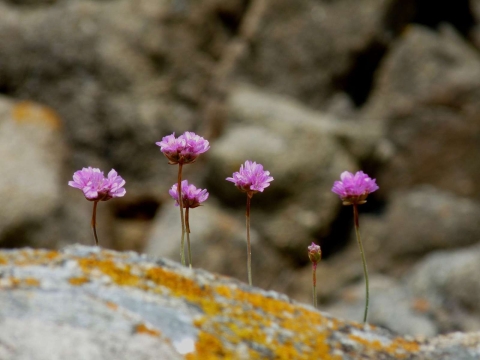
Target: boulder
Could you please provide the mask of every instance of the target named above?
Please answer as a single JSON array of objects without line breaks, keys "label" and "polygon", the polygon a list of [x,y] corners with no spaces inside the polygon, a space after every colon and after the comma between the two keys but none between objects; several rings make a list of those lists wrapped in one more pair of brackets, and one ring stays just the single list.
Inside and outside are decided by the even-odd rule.
[{"label": "boulder", "polygon": [[421,256],[433,250],[463,247],[477,243],[480,238],[480,225],[477,220],[480,209],[480,203],[472,199],[455,195],[451,193],[439,190],[431,186],[418,186],[409,190],[397,191],[392,195],[382,221],[384,226],[382,239],[378,240],[378,253],[393,260],[415,256]]},{"label": "boulder", "polygon": [[480,183],[474,179],[480,178],[480,164],[478,159],[480,128],[479,106],[480,90],[480,57],[477,51],[449,26],[441,26],[439,33],[421,26],[411,25],[393,45],[377,72],[374,88],[368,102],[362,111],[364,118],[383,123],[385,127],[385,134],[393,148],[393,156],[391,160],[384,163],[378,174],[381,192],[385,194],[395,189],[410,187],[417,184],[431,184],[439,188],[460,195],[480,198]]},{"label": "boulder", "polygon": [[480,333],[465,334],[459,333],[428,339],[416,339],[410,336],[402,337],[382,328],[341,320],[304,305],[292,302],[284,295],[247,286],[243,283],[200,270],[191,270],[168,260],[156,259],[130,252],[120,253],[91,247],[73,246],[59,252],[27,249],[0,252],[0,315],[0,356],[11,360],[78,359],[86,360],[121,359],[252,359],[256,358],[287,359],[398,359],[436,359],[445,360],[474,359],[480,357]]},{"label": "boulder", "polygon": [[407,278],[410,289],[417,297],[425,299],[430,315],[439,325],[443,331],[454,329],[467,331],[480,329],[480,282],[477,275],[480,261],[480,248],[477,244],[473,246],[457,250],[448,250],[433,252],[415,266]]},{"label": "boulder", "polygon": [[[16,101],[3,96],[0,100],[0,157],[2,161],[2,175],[0,179],[0,196],[2,200],[2,205],[0,209],[0,243],[4,246],[17,246],[22,243],[32,244],[31,240],[47,226],[48,219],[52,219],[60,206],[65,185],[61,183],[62,175],[62,162],[64,161],[65,149],[62,120],[52,109],[37,103],[26,101]],[[56,242],[50,237],[38,238],[37,246],[51,246]]]},{"label": "boulder", "polygon": [[364,0],[320,1],[304,0],[296,1],[294,5],[288,0],[276,0],[274,6],[267,7],[259,29],[251,44],[249,53],[245,56],[238,72],[240,77],[251,83],[274,92],[292,96],[315,108],[326,106],[347,76],[352,70],[361,53],[372,48],[376,57],[383,52],[385,41],[388,37],[385,28],[385,19],[395,1],[385,0]]}]

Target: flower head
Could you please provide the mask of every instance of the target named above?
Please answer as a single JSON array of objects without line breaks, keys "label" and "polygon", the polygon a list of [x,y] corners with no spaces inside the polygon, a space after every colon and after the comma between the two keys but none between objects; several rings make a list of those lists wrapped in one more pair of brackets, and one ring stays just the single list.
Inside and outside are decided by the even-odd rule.
[{"label": "flower head", "polygon": [[193,163],[201,153],[206,152],[210,147],[209,142],[195,133],[188,131],[176,138],[174,133],[170,135],[163,137],[162,141],[156,143],[160,148],[161,152],[168,158],[170,164],[186,164]]},{"label": "flower head", "polygon": [[361,171],[356,172],[355,175],[347,171],[346,171],[341,174],[341,181],[335,181],[331,191],[339,195],[344,205],[361,204],[365,203],[368,195],[369,194],[379,189],[376,183],[376,180],[371,178],[366,174]]},{"label": "flower head", "polygon": [[[183,180],[181,184],[182,188],[180,189],[182,190],[183,208],[194,208],[200,206],[202,202],[208,199],[209,195],[206,189],[198,189],[192,184],[188,184],[188,180]],[[174,206],[179,206],[178,197],[177,184],[174,184],[169,191],[169,193],[176,202]]]},{"label": "flower head", "polygon": [[106,201],[114,197],[123,197],[127,191],[122,187],[125,185],[125,181],[113,168],[109,173],[107,178],[104,177],[104,173],[97,168],[88,167],[75,172],[73,176],[73,181],[68,182],[69,186],[82,190],[87,200],[92,201]]},{"label": "flower head", "polygon": [[308,255],[310,260],[313,264],[315,266],[320,262],[322,254],[320,246],[312,242],[313,243],[309,246],[308,247]]},{"label": "flower head", "polygon": [[269,176],[271,172],[263,170],[263,165],[248,160],[240,166],[240,171],[233,173],[232,177],[225,178],[226,180],[234,183],[241,191],[246,192],[251,197],[254,193],[261,192],[267,187],[270,186],[269,182],[273,181],[274,177]]}]

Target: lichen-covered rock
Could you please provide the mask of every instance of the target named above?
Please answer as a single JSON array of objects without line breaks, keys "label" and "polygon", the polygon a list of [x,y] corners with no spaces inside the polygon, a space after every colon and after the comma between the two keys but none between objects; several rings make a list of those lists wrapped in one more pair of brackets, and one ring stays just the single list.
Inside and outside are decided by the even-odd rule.
[{"label": "lichen-covered rock", "polygon": [[263,291],[229,279],[198,270],[190,270],[170,261],[155,259],[133,253],[119,253],[98,248],[74,246],[59,252],[25,249],[0,252],[0,358],[13,360],[64,359],[100,360],[105,359],[305,359],[477,359],[480,355],[480,334],[457,334],[425,340],[397,336],[380,328],[339,320],[303,305],[293,303],[281,294]]}]

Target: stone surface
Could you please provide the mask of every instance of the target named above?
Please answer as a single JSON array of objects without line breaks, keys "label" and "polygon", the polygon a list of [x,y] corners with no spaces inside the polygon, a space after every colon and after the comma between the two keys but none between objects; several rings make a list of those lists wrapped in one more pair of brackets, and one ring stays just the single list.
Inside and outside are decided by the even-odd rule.
[{"label": "stone surface", "polygon": [[358,359],[438,359],[443,360],[476,359],[480,354],[479,333],[464,334],[456,333],[426,340],[399,336],[378,327],[340,320],[307,306],[292,302],[281,294],[249,287],[242,283],[199,270],[190,270],[170,261],[151,258],[133,253],[120,253],[89,247],[73,246],[60,252],[25,249],[0,252],[1,291],[0,296],[0,357],[14,360],[61,359],[131,359],[232,359]]},{"label": "stone surface", "polygon": [[52,246],[53,242],[48,240],[35,237],[35,233],[45,227],[45,222],[54,215],[59,206],[64,188],[61,183],[62,167],[65,151],[62,122],[58,115],[50,108],[29,101],[18,101],[5,97],[0,97],[0,157],[2,161],[2,175],[0,179],[0,196],[2,200],[2,205],[0,209],[0,243],[11,246],[15,243],[13,239],[18,242],[26,241],[30,238],[35,238],[39,246]]}]

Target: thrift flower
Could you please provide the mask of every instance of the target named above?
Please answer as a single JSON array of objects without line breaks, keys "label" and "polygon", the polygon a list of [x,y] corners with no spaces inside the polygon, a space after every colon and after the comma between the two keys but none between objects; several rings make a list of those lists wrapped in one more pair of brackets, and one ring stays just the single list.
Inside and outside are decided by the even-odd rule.
[{"label": "thrift flower", "polygon": [[339,195],[344,205],[353,205],[354,219],[354,224],[357,241],[361,255],[364,273],[366,290],[366,301],[363,321],[366,323],[367,319],[369,302],[369,283],[367,266],[363,246],[360,235],[359,224],[358,210],[357,206],[365,203],[368,195],[373,192],[379,189],[376,183],[376,180],[371,178],[366,174],[359,170],[355,175],[347,171],[346,171],[341,174],[341,181],[335,181],[331,191],[338,195]]},{"label": "thrift flower", "polygon": [[321,250],[320,246],[312,242],[312,243],[308,248],[308,254],[309,258],[312,263],[312,282],[313,304],[316,309],[317,306],[316,282],[316,272],[317,264],[320,262],[322,253]]},{"label": "thrift flower", "polygon": [[[192,260],[190,244],[190,240],[189,211],[190,208],[195,208],[201,205],[201,203],[208,199],[209,195],[206,189],[198,189],[192,184],[188,184],[188,180],[183,180],[181,184],[181,191],[183,203],[183,207],[185,210],[185,226],[187,237],[187,243],[189,259],[189,263],[190,269],[192,266]],[[175,201],[175,206],[179,206],[179,195],[177,190],[178,188],[177,184],[174,184],[169,191],[169,193]]]},{"label": "thrift flower", "polygon": [[163,137],[162,141],[156,143],[160,148],[161,152],[166,156],[169,161],[169,164],[186,164],[193,163],[199,155],[207,151],[210,147],[208,141],[192,132],[186,132],[175,139],[175,133],[167,136]]},{"label": "thrift flower", "polygon": [[[178,164],[179,166],[177,180],[177,185],[178,193],[177,198],[183,199],[182,192],[182,168],[184,164],[190,164],[196,161],[199,155],[207,151],[210,147],[209,142],[202,137],[192,132],[187,131],[177,138],[175,137],[175,133],[167,136],[163,137],[162,141],[156,143],[160,148],[161,152],[166,156],[169,161],[169,164]],[[183,201],[179,201],[179,205],[182,231],[181,236],[181,247],[180,254],[182,265],[185,265],[184,243],[185,233],[186,232],[183,205]]]},{"label": "thrift flower", "polygon": [[273,181],[273,177],[269,176],[271,172],[263,170],[263,165],[247,160],[244,165],[242,164],[240,168],[239,172],[233,173],[232,177],[225,178],[226,180],[234,183],[242,192],[246,192],[250,197],[254,194],[258,192],[263,192],[265,188],[269,186],[269,182]]},{"label": "thrift flower", "polygon": [[104,177],[104,173],[97,168],[88,167],[75,172],[73,176],[73,181],[68,182],[69,186],[82,190],[86,199],[94,202],[91,224],[96,244],[98,247],[98,238],[96,232],[96,213],[97,203],[100,201],[106,201],[115,197],[123,197],[127,191],[122,187],[125,185],[125,181],[113,168],[108,174],[107,178]]},{"label": "thrift flower", "polygon": [[248,160],[240,166],[240,171],[233,173],[232,177],[225,178],[228,181],[233,182],[240,191],[247,193],[246,221],[247,237],[247,268],[249,284],[252,287],[251,260],[250,228],[250,205],[251,199],[255,193],[264,191],[264,189],[270,186],[270,182],[274,180],[270,175],[270,172],[263,169],[263,165]]},{"label": "thrift flower", "polygon": [[379,189],[374,178],[372,179],[366,174],[361,171],[357,171],[355,175],[347,171],[346,171],[341,174],[341,181],[335,181],[331,191],[339,195],[344,204],[344,205],[361,204],[365,203],[368,195],[369,194]]},{"label": "thrift flower", "polygon": [[[183,180],[181,185],[182,185],[183,208],[195,208],[201,205],[201,203],[208,199],[209,195],[206,189],[198,189],[192,184],[188,184],[188,180]],[[174,184],[169,191],[169,193],[174,200],[176,201],[175,206],[179,206],[178,197],[177,184]]]}]

